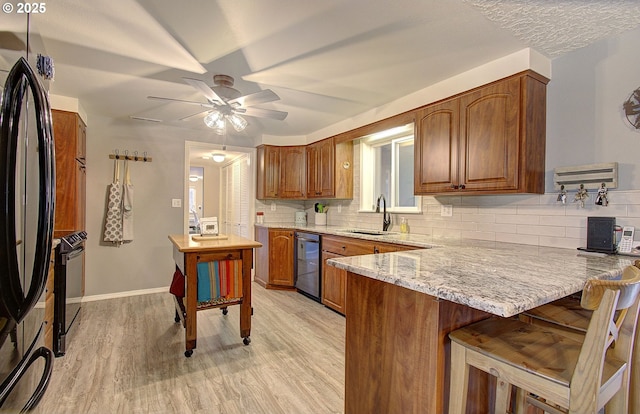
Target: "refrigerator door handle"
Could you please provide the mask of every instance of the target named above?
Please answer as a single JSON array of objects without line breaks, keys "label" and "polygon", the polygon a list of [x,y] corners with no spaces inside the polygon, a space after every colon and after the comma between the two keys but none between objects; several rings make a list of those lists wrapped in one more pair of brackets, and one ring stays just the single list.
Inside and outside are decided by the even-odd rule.
[{"label": "refrigerator door handle", "polygon": [[34,340],[27,351],[24,358],[18,363],[0,386],[0,409],[16,385],[34,362],[40,358],[44,358],[45,364],[41,378],[35,390],[23,408],[21,412],[25,412],[30,410],[36,406],[44,394],[49,384],[52,373],[54,356],[52,351],[45,347],[41,347],[34,351],[35,346],[39,341],[41,335],[43,334],[44,324],[42,324]]},{"label": "refrigerator door handle", "polygon": [[[4,310],[16,323],[20,323],[37,302],[45,287],[49,266],[53,232],[55,189],[55,172],[54,149],[50,104],[46,93],[25,58],[20,58],[12,68],[6,80],[0,116],[0,165],[4,171],[0,171],[0,204],[6,212],[6,220],[0,220],[0,304]],[[37,232],[39,236],[35,243],[34,261],[30,286],[25,294],[21,285],[16,246],[16,176],[18,135],[20,124],[19,120],[25,92],[31,90],[36,118],[37,128],[39,198],[38,206]]]}]

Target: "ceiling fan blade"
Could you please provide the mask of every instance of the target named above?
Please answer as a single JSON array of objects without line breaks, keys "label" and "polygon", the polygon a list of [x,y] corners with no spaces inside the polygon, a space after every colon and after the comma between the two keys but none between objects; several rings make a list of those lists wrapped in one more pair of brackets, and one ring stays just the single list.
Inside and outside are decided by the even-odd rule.
[{"label": "ceiling fan blade", "polygon": [[190,120],[190,119],[209,112],[211,110],[207,109],[205,110],[196,112],[196,113],[189,115],[186,116],[178,119],[181,121],[185,121]]},{"label": "ceiling fan blade", "polygon": [[278,95],[271,90],[267,89],[255,93],[242,96],[231,100],[227,102],[233,106],[237,103],[242,107],[248,107],[263,103],[275,101],[280,99]]},{"label": "ceiling fan blade", "polygon": [[188,84],[200,92],[211,102],[216,102],[222,105],[226,104],[224,100],[213,91],[206,83],[201,80],[183,77],[183,80]]},{"label": "ceiling fan blade", "polygon": [[275,119],[278,120],[283,120],[287,117],[288,113],[287,112],[258,108],[242,108],[241,110],[237,110],[237,112],[246,115],[255,117]]},{"label": "ceiling fan blade", "polygon": [[184,103],[188,104],[195,105],[207,108],[212,108],[215,106],[214,105],[207,103],[193,101],[185,100],[170,98],[151,96],[146,97],[152,100],[156,100],[174,102]]}]

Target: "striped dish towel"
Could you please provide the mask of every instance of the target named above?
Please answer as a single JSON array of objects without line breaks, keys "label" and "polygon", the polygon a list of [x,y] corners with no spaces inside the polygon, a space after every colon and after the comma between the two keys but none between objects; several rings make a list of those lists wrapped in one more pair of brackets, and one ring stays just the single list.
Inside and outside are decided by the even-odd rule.
[{"label": "striped dish towel", "polygon": [[208,302],[223,301],[242,298],[242,260],[228,260],[198,263],[197,265],[198,279],[198,290],[197,294],[198,302]]}]

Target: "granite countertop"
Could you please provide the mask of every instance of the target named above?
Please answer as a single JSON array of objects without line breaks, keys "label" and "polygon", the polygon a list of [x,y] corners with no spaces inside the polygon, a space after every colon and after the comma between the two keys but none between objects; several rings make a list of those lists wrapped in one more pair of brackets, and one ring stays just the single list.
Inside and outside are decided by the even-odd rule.
[{"label": "granite countertop", "polygon": [[580,291],[587,279],[614,279],[620,277],[623,268],[633,264],[635,258],[627,256],[578,255],[578,250],[485,241],[434,239],[428,236],[394,233],[382,236],[373,236],[345,233],[344,228],[327,226],[297,226],[289,224],[269,224],[264,227],[293,229],[408,245],[423,248],[418,250],[330,259],[328,264],[348,271],[420,292],[504,317],[514,316],[524,311]]},{"label": "granite countertop", "polygon": [[633,264],[634,258],[614,255],[602,257],[590,256],[579,256],[576,250],[532,246],[493,242],[473,243],[469,245],[443,246],[431,249],[331,259],[328,263],[342,269],[474,308],[499,316],[508,317],[580,291],[588,279],[614,279],[620,277],[623,268]]}]

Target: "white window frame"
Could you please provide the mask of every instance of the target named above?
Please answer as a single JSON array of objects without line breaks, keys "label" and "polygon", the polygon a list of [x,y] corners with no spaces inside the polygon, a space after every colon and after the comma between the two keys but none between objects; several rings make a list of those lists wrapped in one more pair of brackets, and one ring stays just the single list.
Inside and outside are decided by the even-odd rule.
[{"label": "white window frame", "polygon": [[382,139],[379,134],[374,134],[360,139],[360,212],[375,212],[376,202],[379,194],[374,194],[374,190],[377,186],[375,180],[379,180],[379,175],[376,171],[376,167],[380,161],[375,159],[375,148],[385,145],[391,144],[392,152],[392,165],[391,194],[385,194],[387,212],[393,213],[418,214],[422,212],[422,204],[420,196],[415,196],[415,202],[414,206],[408,207],[397,206],[398,200],[399,155],[398,150],[398,146],[409,141],[413,142],[414,138],[413,125],[406,126],[397,133],[392,133],[391,130],[383,132]]}]

